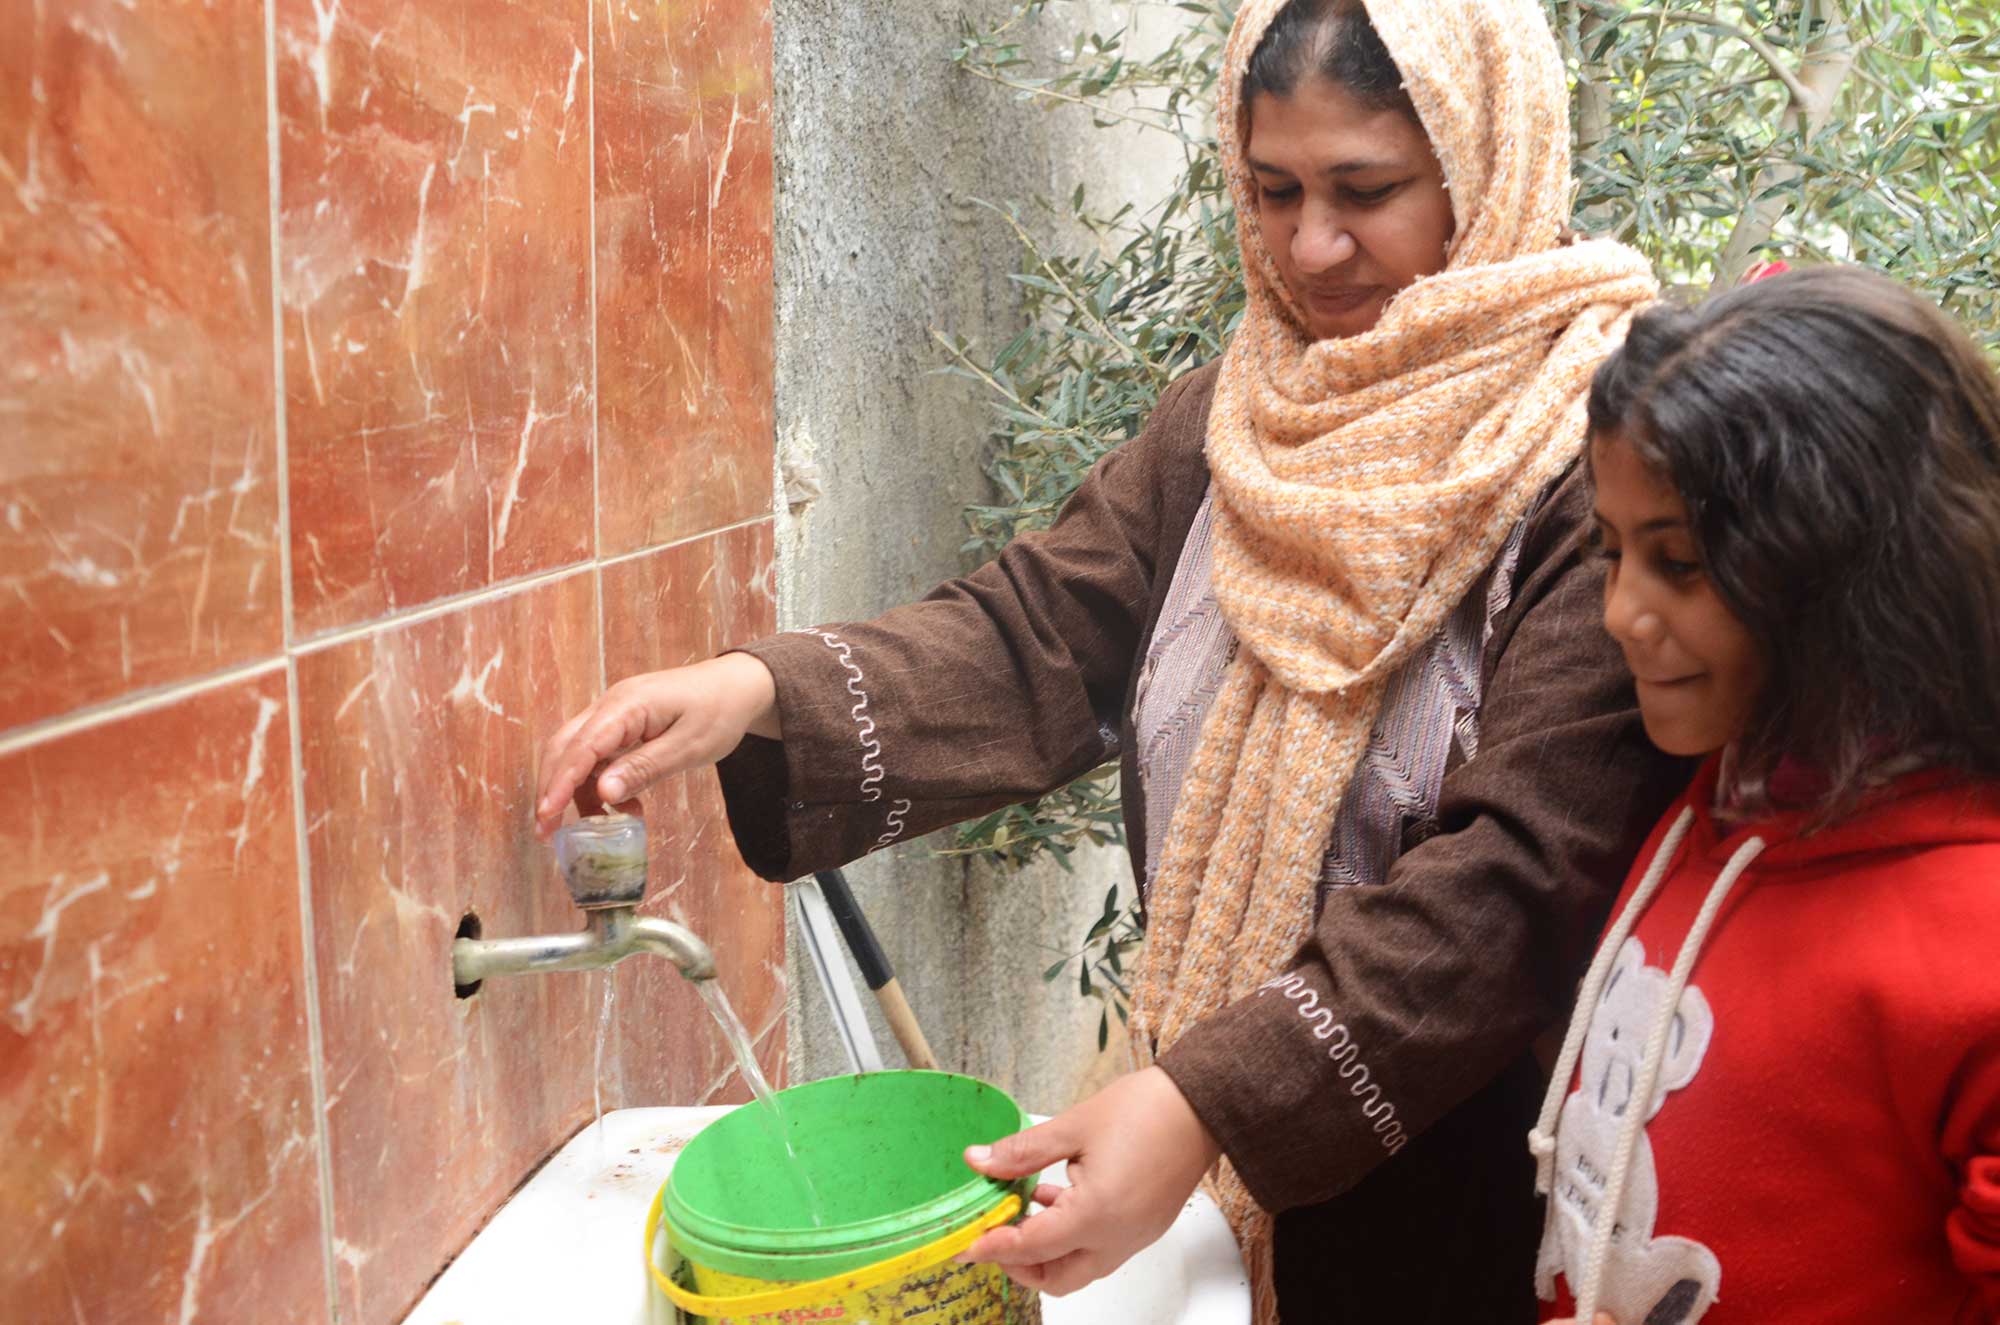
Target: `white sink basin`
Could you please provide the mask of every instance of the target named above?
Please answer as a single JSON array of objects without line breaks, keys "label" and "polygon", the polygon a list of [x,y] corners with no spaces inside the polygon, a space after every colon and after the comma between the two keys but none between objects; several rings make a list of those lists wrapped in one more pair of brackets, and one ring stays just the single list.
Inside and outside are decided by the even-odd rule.
[{"label": "white sink basin", "polygon": [[[726,1108],[637,1108],[615,1111],[577,1135],[513,1196],[429,1290],[405,1321],[413,1325],[656,1325],[640,1247],[647,1208],[682,1147],[708,1123],[730,1111]],[[1235,1245],[1220,1211],[1198,1192],[1166,1235],[1112,1275],[1071,1296],[1044,1299],[1045,1325],[1248,1325],[1249,1289]]]}]

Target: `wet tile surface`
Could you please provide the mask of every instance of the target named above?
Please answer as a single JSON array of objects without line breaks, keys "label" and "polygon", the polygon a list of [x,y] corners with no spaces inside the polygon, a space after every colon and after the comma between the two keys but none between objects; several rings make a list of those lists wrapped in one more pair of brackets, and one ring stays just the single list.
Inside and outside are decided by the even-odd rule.
[{"label": "wet tile surface", "polygon": [[306,655],[299,663],[308,833],[312,871],[335,1210],[336,1289],[345,1321],[397,1321],[425,1282],[450,1259],[517,1182],[583,1121],[591,1099],[590,974],[569,974],[491,981],[469,1000],[454,996],[449,950],[463,916],[476,913],[486,938],[561,932],[580,927],[546,846],[533,837],[529,816],[541,739],[596,693],[598,658],[592,575],[586,573]]},{"label": "wet tile surface", "polygon": [[677,0],[662,7],[604,0],[595,15],[597,279],[601,529],[605,556],[672,541],[765,515],[771,507],[773,437],[771,33],[768,6],[724,0]]},{"label": "wet tile surface", "polygon": [[[280,671],[0,758],[0,801],[10,808],[0,847],[0,1087],[0,1207],[8,1210],[0,1271],[9,1321],[266,1320],[325,1321],[325,1278],[283,677]],[[107,776],[107,770],[144,770],[143,777]]]},{"label": "wet tile surface", "polygon": [[[685,923],[712,946],[722,987],[758,1044],[758,1060],[775,1084],[780,1081],[785,1058],[784,896],[782,889],[749,873],[732,845],[713,771],[680,777],[644,798],[652,863],[648,911]],[[603,569],[606,668],[609,679],[697,661],[774,629],[772,527],[766,522],[684,543]],[[618,1006],[646,1012],[618,1019],[618,1105],[733,1103],[749,1097],[721,1037],[695,993],[669,968],[628,963],[619,972]]]},{"label": "wet tile surface", "polygon": [[490,6],[471,0],[354,0],[322,7],[314,0],[276,0],[281,151],[281,261],[296,613],[301,634],[311,634],[584,558],[593,552],[590,380],[588,14],[582,3]]},{"label": "wet tile surface", "polygon": [[0,686],[0,730],[275,653],[281,644],[262,5],[235,0],[178,11],[170,24],[112,2],[7,5],[0,15],[0,435]]}]

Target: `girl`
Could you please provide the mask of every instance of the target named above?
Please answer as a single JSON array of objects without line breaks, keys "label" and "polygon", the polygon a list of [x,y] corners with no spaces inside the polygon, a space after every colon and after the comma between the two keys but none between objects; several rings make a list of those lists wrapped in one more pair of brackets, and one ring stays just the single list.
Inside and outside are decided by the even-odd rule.
[{"label": "girl", "polygon": [[1149,942],[1133,1010],[1140,1069],[1054,1121],[967,1158],[984,1172],[1012,1178],[1070,1159],[1074,1185],[1046,1210],[972,1248],[1035,1288],[1064,1293],[1106,1273],[1164,1230],[1220,1155],[1222,1200],[1247,1251],[1263,1320],[1323,1321],[1533,1319],[1534,1201],[1518,1139],[1540,1094],[1530,1043],[1557,1018],[1624,863],[1686,772],[1645,743],[1615,649],[1595,630],[1596,572],[1581,553],[1587,510],[1578,459],[1589,376],[1656,287],[1641,257],[1617,244],[1569,240],[1567,79],[1537,0],[1248,0],[1239,10],[1221,82],[1222,150],[1243,244],[1249,307],[1224,357],[1169,386],[1146,429],[1099,463],[1052,531],[1017,539],[993,565],[879,618],[780,635],[697,665],[624,680],[554,735],[544,766],[541,826],[551,829],[585,781],[616,802],[657,778],[716,761],[742,855],[765,877],[791,879],[1056,787],[1110,758],[1121,758],[1134,872],[1147,889]]},{"label": "girl", "polygon": [[1531,1148],[1549,1204],[1540,1275],[1545,1297],[1564,1279],[1563,1313],[1624,1324],[2000,1320],[2000,383],[1971,341],[1935,308],[1882,276],[1833,267],[1763,280],[1690,311],[1650,311],[1597,375],[1589,401],[1597,523],[1607,567],[1604,619],[1634,674],[1646,732],[1666,752],[1707,757],[1692,786],[1655,832],[1588,974]]}]

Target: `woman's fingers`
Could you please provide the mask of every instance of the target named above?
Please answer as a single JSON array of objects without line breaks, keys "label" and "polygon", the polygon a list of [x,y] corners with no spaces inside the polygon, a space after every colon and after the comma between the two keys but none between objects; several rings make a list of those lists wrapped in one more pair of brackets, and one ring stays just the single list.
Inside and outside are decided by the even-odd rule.
[{"label": "woman's fingers", "polygon": [[595,781],[595,793],[606,805],[628,802],[640,791],[667,777],[710,760],[697,735],[684,730],[688,723],[681,721],[668,728],[665,734],[618,755]]},{"label": "woman's fingers", "polygon": [[1002,1267],[1012,1280],[1024,1287],[1051,1296],[1063,1296],[1086,1286],[1108,1272],[1090,1252],[1078,1251],[1046,1263],[1035,1265],[1006,1265]]},{"label": "woman's fingers", "polygon": [[989,1261],[1008,1267],[1041,1266],[1067,1256],[1083,1247],[1087,1221],[1080,1218],[1074,1200],[1066,1200],[1072,1193],[1064,1192],[1045,1210],[1018,1223],[990,1230],[958,1257],[961,1262]]},{"label": "woman's fingers", "polygon": [[[545,760],[541,791],[536,808],[537,828],[544,833],[554,831],[577,788],[601,762],[611,760],[658,732],[647,730],[657,722],[662,729],[671,727],[674,715],[649,713],[643,687],[621,682],[574,722],[562,744]],[[600,781],[599,793],[607,803],[627,799],[646,784],[635,780],[614,791]]]},{"label": "woman's fingers", "polygon": [[1076,1157],[1077,1149],[1059,1122],[1054,1120],[999,1139],[990,1145],[968,1147],[965,1153],[966,1164],[987,1177],[1008,1181],[1028,1176],[1052,1165]]},{"label": "woman's fingers", "polygon": [[[559,757],[567,748],[574,735],[595,710],[596,703],[569,718],[560,728],[543,743],[537,770],[538,794],[546,792],[550,785],[554,766]],[[543,796],[537,805],[537,820],[542,820],[547,798]],[[556,804],[556,815],[560,816],[561,804],[559,799]]]},{"label": "woman's fingers", "polygon": [[1063,1294],[1111,1272],[1167,1229],[1220,1150],[1169,1076],[1156,1067],[1123,1078],[1052,1121],[966,1152],[967,1164],[983,1174],[1008,1181],[1068,1160],[1070,1188],[1038,1187],[1035,1196],[1046,1208],[1014,1226],[992,1230],[967,1250],[962,1259],[1000,1263],[1022,1283]]},{"label": "woman's fingers", "polygon": [[730,654],[701,663],[628,678],[611,687],[591,705],[565,722],[544,746],[538,777],[540,790],[535,807],[536,829],[545,836],[557,827],[577,789],[592,779],[592,789],[606,805],[628,801],[657,780],[727,756],[752,728],[775,738],[782,733],[776,714],[775,683],[765,665],[747,654]]}]

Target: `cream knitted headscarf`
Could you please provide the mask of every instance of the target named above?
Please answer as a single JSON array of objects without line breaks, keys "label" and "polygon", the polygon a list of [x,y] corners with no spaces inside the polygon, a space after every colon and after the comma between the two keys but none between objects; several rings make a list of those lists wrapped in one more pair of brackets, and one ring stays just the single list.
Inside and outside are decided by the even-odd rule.
[{"label": "cream knitted headscarf", "polygon": [[[1148,942],[1131,1021],[1142,1064],[1206,1014],[1247,995],[1293,961],[1314,917],[1314,889],[1340,800],[1379,711],[1386,682],[1434,633],[1495,556],[1509,530],[1581,449],[1589,378],[1657,288],[1641,255],[1608,241],[1563,242],[1570,197],[1568,91],[1560,56],[1536,0],[1364,0],[1443,166],[1457,225],[1444,270],[1400,290],[1368,333],[1314,343],[1257,229],[1256,186],[1245,162],[1248,116],[1240,94],[1252,53],[1286,0],[1244,0],[1227,47],[1216,120],[1245,259],[1248,307],[1219,373],[1206,440],[1213,485],[1216,597],[1241,643],[1203,729],[1149,898]],[[1225,1161],[1214,1185],[1251,1264],[1261,1320],[1273,1321],[1268,1221]]]}]

